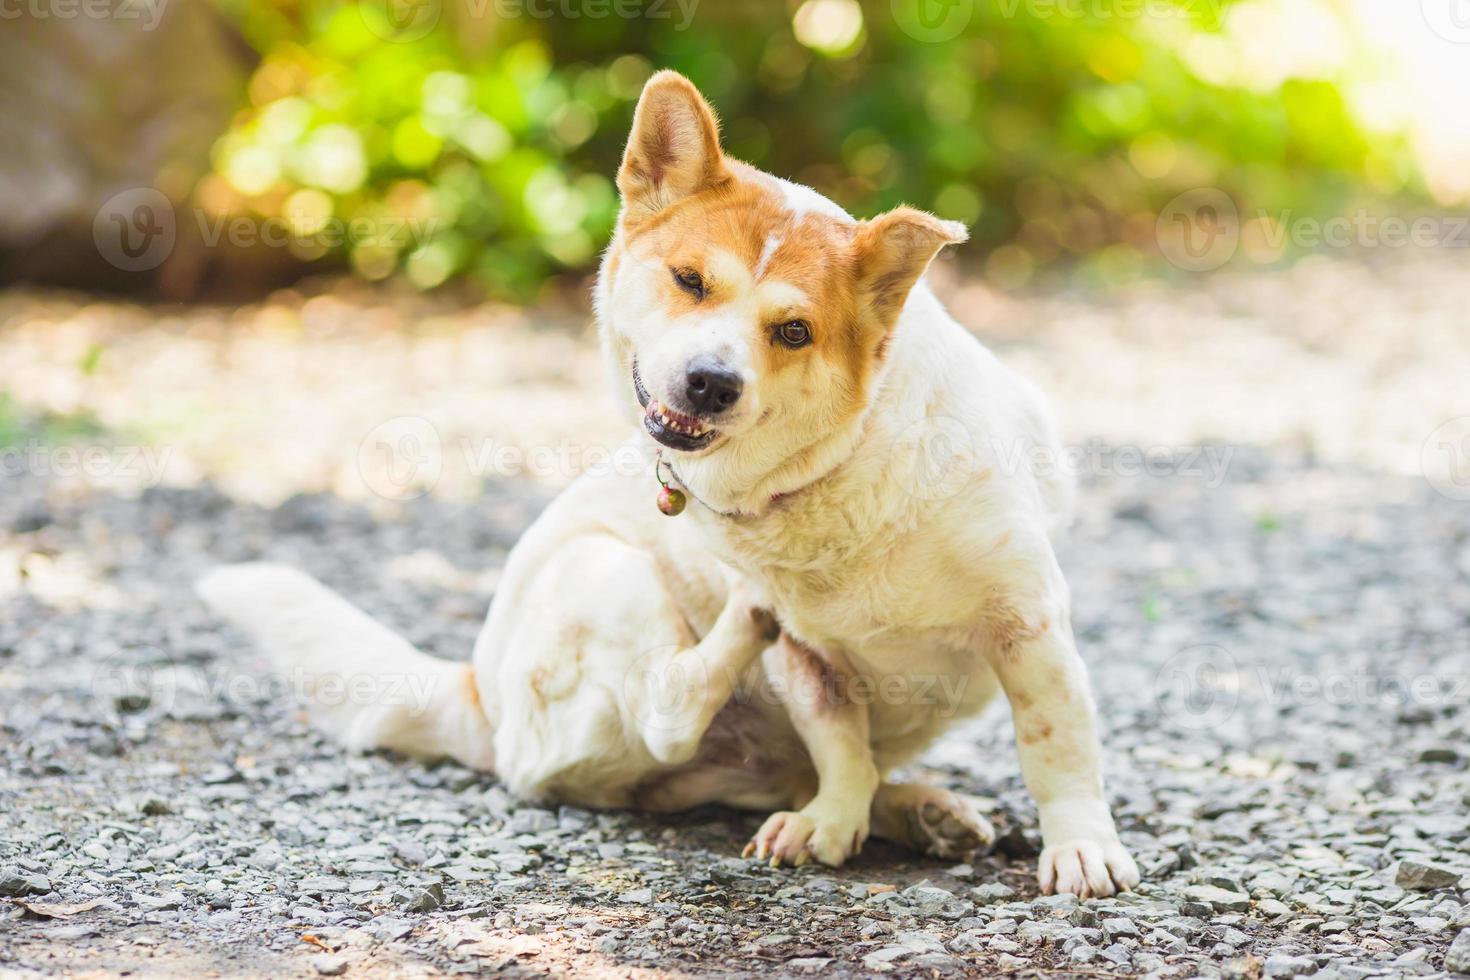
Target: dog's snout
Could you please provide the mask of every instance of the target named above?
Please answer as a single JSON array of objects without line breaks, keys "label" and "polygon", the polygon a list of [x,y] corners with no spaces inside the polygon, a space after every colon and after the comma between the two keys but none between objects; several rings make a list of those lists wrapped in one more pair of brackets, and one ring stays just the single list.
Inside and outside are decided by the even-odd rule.
[{"label": "dog's snout", "polygon": [[686,376],[686,397],[690,405],[698,412],[709,414],[718,414],[731,408],[739,399],[743,388],[743,381],[739,375],[720,364],[710,361],[695,361],[689,365]]}]

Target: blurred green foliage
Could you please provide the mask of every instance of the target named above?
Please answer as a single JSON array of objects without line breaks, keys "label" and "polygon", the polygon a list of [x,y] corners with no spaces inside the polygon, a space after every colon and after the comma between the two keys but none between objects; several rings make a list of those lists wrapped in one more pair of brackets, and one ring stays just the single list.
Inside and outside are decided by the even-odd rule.
[{"label": "blurred green foliage", "polygon": [[302,258],[343,255],[359,275],[380,279],[401,270],[422,289],[468,273],[497,294],[523,298],[538,291],[554,271],[590,268],[616,217],[614,174],[639,86],[656,67],[675,67],[690,76],[720,109],[728,151],[766,169],[813,185],[860,216],[906,201],[969,223],[992,276],[1011,286],[1060,263],[1105,280],[1128,275],[1150,260],[1159,208],[1184,190],[1215,185],[1251,207],[1328,212],[1367,187],[1397,192],[1409,174],[1402,145],[1360,132],[1334,80],[1288,80],[1272,91],[1256,91],[1203,81],[1180,53],[1191,37],[1217,32],[1230,0],[1146,0],[1147,16],[1121,16],[1125,4],[975,0],[965,29],[951,40],[930,41],[888,0],[795,2],[664,0],[441,0],[219,0],[261,56],[243,108],[215,151],[215,172],[197,190],[202,205],[217,213],[253,213],[286,220]]}]

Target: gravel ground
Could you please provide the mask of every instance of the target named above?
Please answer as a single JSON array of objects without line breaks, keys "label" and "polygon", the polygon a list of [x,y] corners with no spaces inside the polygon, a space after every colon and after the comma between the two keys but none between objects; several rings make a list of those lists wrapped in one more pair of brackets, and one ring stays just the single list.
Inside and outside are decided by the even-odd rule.
[{"label": "gravel ground", "polygon": [[[772,869],[736,857],[761,816],[709,809],[672,819],[525,806],[481,774],[381,755],[349,756],[316,736],[243,639],[211,619],[188,586],[212,562],[266,557],[306,567],[436,655],[466,657],[507,549],[551,493],[531,480],[491,479],[472,497],[426,496],[389,507],[313,492],[264,507],[205,484],[128,493],[50,473],[6,476],[0,518],[0,975],[432,976],[499,971],[514,976],[859,975],[1349,977],[1470,974],[1470,508],[1423,480],[1316,455],[1263,436],[1260,445],[1209,444],[1210,458],[1181,448],[1151,475],[1132,475],[1126,448],[1099,449],[1085,467],[1081,517],[1062,556],[1076,595],[1075,625],[1097,689],[1114,811],[1146,877],[1137,894],[1086,903],[1035,894],[1035,813],[1021,784],[1003,710],[946,736],[913,775],[981,796],[1003,834],[996,852],[954,867],[874,843],[847,869]],[[24,404],[41,400],[21,379],[12,393]],[[1045,337],[1021,353],[1043,358]]]}]

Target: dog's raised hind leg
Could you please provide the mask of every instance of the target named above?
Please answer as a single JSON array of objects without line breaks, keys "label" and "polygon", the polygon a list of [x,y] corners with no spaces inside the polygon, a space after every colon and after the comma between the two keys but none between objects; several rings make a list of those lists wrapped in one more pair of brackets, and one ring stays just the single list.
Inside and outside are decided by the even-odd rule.
[{"label": "dog's raised hind leg", "polygon": [[732,590],[724,608],[705,637],[690,648],[658,651],[638,662],[624,682],[624,694],[629,698],[643,740],[656,761],[669,766],[684,765],[696,756],[700,742],[715,716],[726,705],[749,666],[780,634],[772,615],[753,604],[745,588],[737,584]]}]

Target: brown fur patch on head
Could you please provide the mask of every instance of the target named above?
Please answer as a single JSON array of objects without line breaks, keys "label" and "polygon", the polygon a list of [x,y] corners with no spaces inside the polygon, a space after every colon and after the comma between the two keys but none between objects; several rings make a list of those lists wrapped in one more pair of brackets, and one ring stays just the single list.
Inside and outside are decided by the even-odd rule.
[{"label": "brown fur patch on head", "polygon": [[690,81],[676,72],[667,70],[656,73],[646,84],[638,104],[617,182],[630,217],[645,217],[723,180],[723,158],[714,111]]},{"label": "brown fur patch on head", "polygon": [[969,237],[963,225],[904,206],[863,223],[858,231],[856,244],[859,255],[861,289],[866,300],[886,327],[897,315],[913,286],[923,274],[936,254],[946,245],[962,243]]},{"label": "brown fur patch on head", "polygon": [[[649,81],[639,102],[618,182],[625,203],[604,273],[609,279],[635,283],[643,322],[693,323],[729,304],[740,304],[747,364],[788,415],[801,415],[812,432],[838,431],[866,409],[877,370],[888,353],[892,329],[913,287],[942,246],[966,239],[964,227],[904,206],[868,221],[857,222],[814,195],[722,154],[713,112],[691,83],[673,72],[660,72]],[[810,328],[810,342],[797,348],[782,342],[781,326],[799,320]],[[634,352],[613,347],[626,363]]]}]

